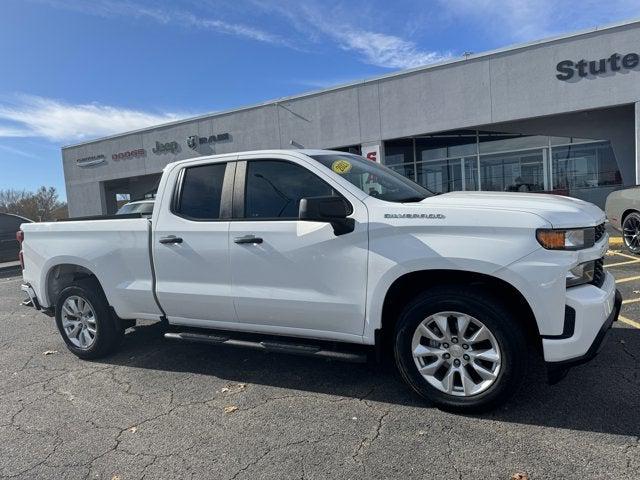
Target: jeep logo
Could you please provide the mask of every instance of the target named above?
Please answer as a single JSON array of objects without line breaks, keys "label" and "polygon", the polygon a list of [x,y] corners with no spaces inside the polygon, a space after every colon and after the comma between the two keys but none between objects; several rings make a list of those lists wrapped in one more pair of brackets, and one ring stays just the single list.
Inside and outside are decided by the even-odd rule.
[{"label": "jeep logo", "polygon": [[180,151],[180,148],[178,143],[174,141],[173,142],[163,143],[156,141],[155,148],[152,149],[153,153],[157,154],[170,153],[174,154]]}]

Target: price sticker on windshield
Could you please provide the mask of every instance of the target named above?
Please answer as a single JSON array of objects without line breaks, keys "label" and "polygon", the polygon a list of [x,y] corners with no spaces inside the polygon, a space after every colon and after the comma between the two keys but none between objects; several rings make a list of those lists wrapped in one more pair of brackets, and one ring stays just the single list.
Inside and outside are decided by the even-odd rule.
[{"label": "price sticker on windshield", "polygon": [[331,168],[335,173],[341,174],[345,174],[352,170],[352,165],[349,161],[342,159],[340,159],[333,162]]}]

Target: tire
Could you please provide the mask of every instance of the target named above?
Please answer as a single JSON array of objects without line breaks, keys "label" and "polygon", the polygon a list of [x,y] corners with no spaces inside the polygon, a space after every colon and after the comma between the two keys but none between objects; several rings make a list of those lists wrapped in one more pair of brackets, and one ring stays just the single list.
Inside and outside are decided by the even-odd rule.
[{"label": "tire", "polygon": [[[403,378],[414,391],[441,409],[465,413],[477,413],[492,409],[503,403],[516,392],[527,372],[528,350],[524,330],[518,326],[518,318],[501,302],[484,289],[461,286],[442,286],[430,289],[418,297],[405,308],[396,325],[394,343],[394,354],[397,366]],[[479,326],[484,326],[487,330],[480,330]],[[417,351],[419,355],[414,356],[412,351]]]},{"label": "tire", "polygon": [[124,331],[112,314],[105,296],[96,280],[89,279],[77,281],[62,290],[56,302],[55,317],[58,329],[69,350],[78,357],[84,359],[96,359],[104,356],[115,350],[123,336]]},{"label": "tire", "polygon": [[636,212],[632,212],[625,216],[622,225],[622,230],[623,240],[626,247],[630,252],[636,255],[640,254],[640,213]]}]

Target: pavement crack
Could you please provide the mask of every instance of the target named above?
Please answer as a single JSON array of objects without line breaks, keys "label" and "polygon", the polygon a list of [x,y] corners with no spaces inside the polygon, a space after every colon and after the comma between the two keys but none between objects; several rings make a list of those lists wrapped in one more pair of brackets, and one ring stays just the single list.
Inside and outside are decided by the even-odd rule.
[{"label": "pavement crack", "polygon": [[379,418],[376,426],[370,438],[366,436],[361,440],[358,446],[352,455],[352,460],[356,463],[362,464],[360,457],[364,450],[369,447],[379,438],[381,431],[383,427],[385,418],[390,414],[390,410],[385,410]]}]

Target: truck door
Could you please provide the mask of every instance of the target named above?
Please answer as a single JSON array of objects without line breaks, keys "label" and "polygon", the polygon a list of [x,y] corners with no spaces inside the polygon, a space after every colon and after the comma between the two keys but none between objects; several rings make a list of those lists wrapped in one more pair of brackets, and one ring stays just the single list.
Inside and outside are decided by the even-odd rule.
[{"label": "truck door", "polygon": [[[322,337],[335,337],[337,332],[346,338],[362,335],[364,327],[368,246],[366,206],[348,192],[341,193],[328,176],[321,178],[318,169],[310,169],[311,158],[307,164],[296,157],[264,158],[248,155],[239,157],[234,186],[234,217],[230,225],[230,255],[232,284],[238,318],[242,323],[260,326],[259,330]],[[354,232],[337,236],[330,224],[298,220],[299,203],[302,198],[328,195],[343,196],[353,207],[352,217],[356,219]]]},{"label": "truck door", "polygon": [[157,298],[170,323],[204,327],[237,322],[230,286],[230,274],[228,237],[231,196],[235,167],[234,156],[225,161],[217,160],[213,164],[211,160],[185,166],[179,165],[168,173],[166,183],[161,187],[162,197],[154,215],[152,241],[155,269]]}]

